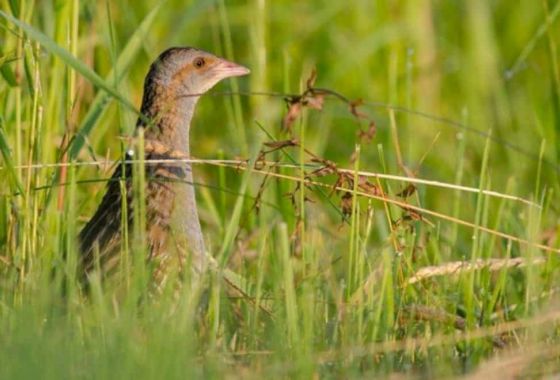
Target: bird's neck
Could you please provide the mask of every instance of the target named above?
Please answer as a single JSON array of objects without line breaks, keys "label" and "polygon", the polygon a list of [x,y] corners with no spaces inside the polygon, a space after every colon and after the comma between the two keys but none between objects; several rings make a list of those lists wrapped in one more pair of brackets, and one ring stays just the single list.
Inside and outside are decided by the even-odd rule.
[{"label": "bird's neck", "polygon": [[198,97],[188,97],[182,99],[166,101],[160,101],[153,103],[145,99],[142,108],[142,117],[139,117],[138,126],[144,127],[145,131],[144,136],[146,140],[155,140],[170,150],[176,151],[186,155],[190,155],[190,143],[189,139],[190,127],[191,122]]},{"label": "bird's neck", "polygon": [[[190,156],[190,148],[189,141],[190,125],[198,97],[187,97],[177,100],[161,100],[165,97],[145,96],[142,108],[143,117],[140,117],[137,126],[144,128],[145,141],[154,140],[163,146],[166,150],[181,153],[186,156]],[[174,226],[188,241],[189,249],[192,255],[192,265],[200,273],[206,266],[205,246],[197,210],[193,178],[192,173],[192,167],[190,163],[184,163],[185,175],[182,180],[173,184],[175,196],[172,209],[168,211]],[[154,98],[160,99],[156,102],[151,102]]]}]

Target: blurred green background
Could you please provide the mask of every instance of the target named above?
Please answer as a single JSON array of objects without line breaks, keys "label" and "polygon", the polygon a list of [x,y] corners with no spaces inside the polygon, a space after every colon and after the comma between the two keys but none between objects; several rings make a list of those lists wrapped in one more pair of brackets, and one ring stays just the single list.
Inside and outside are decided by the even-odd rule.
[{"label": "blurred green background", "polygon": [[[4,0],[0,20],[0,146],[2,153],[0,179],[0,377],[147,377],[183,378],[188,373],[200,377],[349,377],[372,376],[449,377],[476,370],[499,351],[524,364],[516,375],[553,373],[559,368],[557,325],[559,202],[560,60],[560,2],[520,0],[306,1],[154,1]],[[78,135],[87,136],[75,162],[122,158],[123,137],[132,135],[137,115],[119,101],[109,98],[101,105],[93,101],[104,90],[83,75],[90,68],[138,108],[141,103],[143,80],[151,61],[170,46],[195,46],[250,67],[251,75],[222,83],[199,102],[191,131],[192,154],[198,158],[252,159],[265,142],[295,137],[313,154],[353,170],[351,156],[360,144],[360,170],[421,178],[506,193],[535,202],[540,207],[480,194],[423,185],[407,201],[415,205],[528,241],[525,245],[427,214],[426,221],[404,221],[401,208],[358,197],[354,214],[343,222],[340,195],[308,188],[304,194],[314,202],[304,202],[300,190],[293,205],[287,194],[297,188],[294,180],[267,180],[260,213],[252,207],[264,177],[252,172],[245,189],[243,172],[197,164],[198,199],[203,228],[211,252],[250,285],[241,300],[226,296],[225,285],[213,277],[207,311],[193,312],[196,302],[187,297],[177,313],[172,295],[148,307],[129,301],[119,305],[113,294],[101,292],[96,299],[62,297],[50,274],[64,267],[75,248],[74,236],[93,213],[103,193],[109,167],[79,166],[64,177],[67,186],[53,186],[59,172],[51,166],[25,171],[20,165],[62,163],[65,144]],[[327,96],[322,110],[304,110],[291,135],[282,128],[286,95],[301,93],[314,68],[317,73],[316,87],[329,89],[361,103],[357,109],[367,117],[358,121],[345,103]],[[458,260],[466,264],[488,259],[497,259],[497,267],[461,272],[445,266]],[[412,284],[409,280],[424,267],[440,268],[442,275]],[[393,198],[407,183],[371,180]],[[50,39],[39,47],[37,37],[5,15],[16,17]],[[358,132],[374,120],[377,130],[372,142],[359,139]],[[86,68],[78,69],[70,58],[54,53],[57,45],[72,53]],[[286,150],[296,162],[311,161],[298,147]],[[540,355],[540,359],[518,354],[524,345]],[[289,163],[287,156],[277,153],[268,157]],[[300,178],[301,173],[286,168],[279,171]],[[510,256],[524,262],[508,268]],[[259,309],[265,303],[274,317]],[[481,332],[482,336],[468,338],[468,332]],[[535,244],[547,245],[553,251],[538,249]],[[522,327],[503,327],[517,320]],[[456,329],[466,334],[453,340]],[[133,39],[141,41],[126,52]]]}]

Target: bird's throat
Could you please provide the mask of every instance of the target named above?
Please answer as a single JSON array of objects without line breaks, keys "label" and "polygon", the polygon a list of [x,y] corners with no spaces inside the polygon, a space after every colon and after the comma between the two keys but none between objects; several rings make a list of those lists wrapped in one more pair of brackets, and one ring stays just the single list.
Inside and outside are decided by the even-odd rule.
[{"label": "bird's throat", "polygon": [[189,137],[190,131],[190,126],[198,98],[188,98],[179,101],[169,102],[160,102],[161,104],[154,104],[148,109],[142,111],[143,115],[147,118],[147,122],[139,120],[138,125],[145,128],[144,138],[156,141],[169,149],[188,155],[190,154],[190,141]]}]

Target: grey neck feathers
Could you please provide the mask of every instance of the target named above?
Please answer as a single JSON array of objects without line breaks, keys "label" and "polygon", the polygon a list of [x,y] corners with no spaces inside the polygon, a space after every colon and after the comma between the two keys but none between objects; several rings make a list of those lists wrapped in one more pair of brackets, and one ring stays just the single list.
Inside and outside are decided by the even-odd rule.
[{"label": "grey neck feathers", "polygon": [[148,88],[145,91],[141,112],[143,116],[138,119],[137,127],[145,127],[145,137],[156,140],[163,144],[170,149],[176,150],[185,154],[190,154],[189,134],[190,132],[190,125],[199,97],[185,97],[168,100],[167,97],[163,96],[159,88]]}]

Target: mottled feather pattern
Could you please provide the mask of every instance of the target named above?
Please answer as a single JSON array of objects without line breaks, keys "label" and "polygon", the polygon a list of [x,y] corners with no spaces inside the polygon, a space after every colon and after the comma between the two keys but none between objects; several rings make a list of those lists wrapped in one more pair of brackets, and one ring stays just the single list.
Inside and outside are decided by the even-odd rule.
[{"label": "mottled feather pattern", "polygon": [[[120,182],[122,178],[131,178],[131,173],[132,167],[128,165],[119,164],[108,183],[106,192],[94,215],[80,233],[79,237],[81,257],[80,268],[83,274],[89,273],[95,266],[96,253],[99,254],[99,260],[102,268],[105,260],[105,256],[111,256],[120,249],[121,222],[122,214],[122,195],[120,187]],[[130,181],[126,180],[128,210],[126,212],[131,223],[133,216],[132,199],[132,193],[130,190]],[[125,172],[123,177],[123,167]]]},{"label": "mottled feather pattern", "polygon": [[[108,183],[106,193],[95,214],[81,232],[79,237],[82,256],[81,265],[83,272],[88,273],[96,267],[96,252],[99,253],[99,265],[103,273],[111,272],[116,262],[115,257],[119,255],[121,249],[123,193],[120,184],[123,180],[126,195],[128,233],[132,236],[134,210],[133,203],[133,172],[131,163],[120,163]],[[176,193],[173,185],[186,177],[185,171],[190,169],[175,163],[149,163],[149,160],[170,160],[170,156],[154,153],[147,153],[145,157],[146,162],[146,216],[149,259],[163,259],[167,252],[176,250],[166,246],[168,233]],[[127,161],[133,158],[127,155]]]}]

